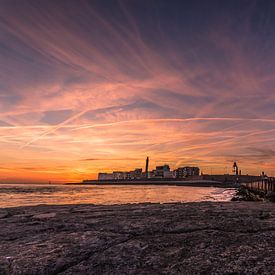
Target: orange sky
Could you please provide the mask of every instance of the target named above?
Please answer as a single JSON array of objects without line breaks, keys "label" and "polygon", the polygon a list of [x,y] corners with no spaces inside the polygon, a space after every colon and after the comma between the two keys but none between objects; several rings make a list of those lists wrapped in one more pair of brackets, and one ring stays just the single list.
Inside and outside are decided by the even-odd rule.
[{"label": "orange sky", "polygon": [[171,6],[164,1],[111,1],[107,4],[99,1],[11,1],[0,2],[0,69],[0,147],[1,151],[0,182],[21,181],[78,181],[89,178],[95,178],[98,171],[127,170],[145,166],[146,155],[150,156],[150,170],[159,164],[168,163],[172,168],[188,165],[198,165],[204,173],[221,173],[232,172],[232,163],[237,161],[243,173],[259,174],[262,170],[275,176],[275,119],[274,115],[275,99],[275,71],[274,36],[273,7],[263,7],[243,0],[239,4],[227,3],[217,6],[214,1],[207,1],[209,12],[205,13],[204,1],[198,1],[199,5],[180,1]]}]

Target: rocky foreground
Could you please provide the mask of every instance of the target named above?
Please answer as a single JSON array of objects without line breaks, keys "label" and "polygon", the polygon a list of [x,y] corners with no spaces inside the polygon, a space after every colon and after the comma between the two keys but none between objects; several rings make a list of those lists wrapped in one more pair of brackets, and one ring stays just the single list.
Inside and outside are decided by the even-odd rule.
[{"label": "rocky foreground", "polygon": [[24,207],[5,209],[0,209],[0,274],[161,274],[165,273],[172,274],[237,274],[275,274],[275,204],[259,202],[242,202],[214,203],[204,202],[202,203],[174,204],[148,204],[105,206],[80,205]]}]

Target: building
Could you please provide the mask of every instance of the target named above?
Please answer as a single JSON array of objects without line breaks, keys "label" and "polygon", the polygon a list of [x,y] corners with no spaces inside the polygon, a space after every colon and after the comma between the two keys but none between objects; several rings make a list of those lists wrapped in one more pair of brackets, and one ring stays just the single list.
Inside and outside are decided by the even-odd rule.
[{"label": "building", "polygon": [[130,171],[130,179],[141,179],[142,177],[142,168],[137,168],[133,171]]},{"label": "building", "polygon": [[167,179],[171,178],[170,179],[176,178],[176,174],[175,171],[163,171],[163,178]]},{"label": "building", "polygon": [[125,179],[125,172],[119,171],[114,171],[113,174],[113,179],[116,180],[121,180]]},{"label": "building", "polygon": [[137,168],[137,169],[128,172],[118,171],[114,171],[111,173],[99,173],[98,175],[98,179],[99,181],[110,180],[130,180],[141,179],[146,177],[145,173],[142,173],[142,169],[141,168]]},{"label": "building", "polygon": [[157,179],[158,178],[163,178],[164,176],[164,172],[166,172],[170,171],[170,169],[169,165],[166,164],[162,166],[156,166],[156,168],[154,171],[153,169],[154,175]]},{"label": "building", "polygon": [[113,173],[99,173],[98,176],[98,180],[102,181],[107,180],[114,180],[114,176]]},{"label": "building", "polygon": [[191,176],[199,176],[200,169],[197,167],[192,167],[186,166],[188,167],[180,167],[175,170],[176,172],[176,178],[183,178]]},{"label": "building", "polygon": [[154,172],[155,170],[152,171],[148,171],[148,176],[149,180],[150,178],[154,178],[155,177],[155,173]]},{"label": "building", "polygon": [[199,176],[200,170],[198,167],[192,167],[188,166],[184,167],[180,167],[173,171],[170,170],[170,165],[166,164],[160,166],[156,166],[156,169],[149,171],[149,157],[146,158],[145,170],[143,173],[142,168],[137,168],[131,171],[115,171],[111,173],[98,173],[98,181],[111,180],[119,181],[126,180],[134,180],[149,179],[147,178],[154,179],[176,179],[174,178],[183,179],[189,177]]}]

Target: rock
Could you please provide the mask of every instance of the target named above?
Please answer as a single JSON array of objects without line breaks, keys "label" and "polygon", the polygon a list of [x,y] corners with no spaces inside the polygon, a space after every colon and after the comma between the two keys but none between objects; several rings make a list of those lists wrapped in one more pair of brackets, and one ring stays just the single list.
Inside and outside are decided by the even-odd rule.
[{"label": "rock", "polygon": [[0,274],[10,274],[12,273],[11,269],[11,265],[12,263],[13,257],[7,256],[5,257],[0,257]]},{"label": "rock", "polygon": [[266,195],[263,191],[253,190],[249,189],[244,186],[240,186],[237,191],[235,195],[231,200],[234,201],[263,201],[268,198],[267,197]]},{"label": "rock", "polygon": [[0,274],[127,274],[269,274],[275,274],[275,264],[273,260],[275,253],[275,204],[264,202],[230,202],[222,203],[200,202],[202,203],[170,204],[144,204],[101,206],[84,205],[66,206],[41,206],[12,208],[0,210],[10,213],[9,219],[1,219],[0,234]]},{"label": "rock", "polygon": [[275,202],[275,192],[271,192],[267,194],[267,199],[272,202]]},{"label": "rock", "polygon": [[271,218],[271,214],[267,212],[261,211],[259,215],[259,218],[262,219],[267,219]]},{"label": "rock", "polygon": [[0,210],[0,219],[2,219],[6,218],[10,216],[9,212],[5,210]]},{"label": "rock", "polygon": [[33,218],[38,219],[47,219],[52,218],[56,216],[56,213],[44,213],[42,214],[34,215]]}]

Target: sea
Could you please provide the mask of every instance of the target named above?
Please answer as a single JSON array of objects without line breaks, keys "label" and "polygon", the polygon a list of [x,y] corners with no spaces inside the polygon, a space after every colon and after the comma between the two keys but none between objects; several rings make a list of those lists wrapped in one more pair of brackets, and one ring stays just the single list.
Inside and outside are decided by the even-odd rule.
[{"label": "sea", "polygon": [[123,204],[146,203],[164,203],[187,202],[215,201],[213,202],[230,201],[237,190],[228,188],[202,187],[176,186],[162,186],[152,185],[148,186],[136,185],[129,186],[123,185],[102,186],[84,185],[79,185],[27,184],[0,184],[0,208],[24,206],[29,206],[45,204],[51,205],[70,204],[89,204],[102,205]]}]

